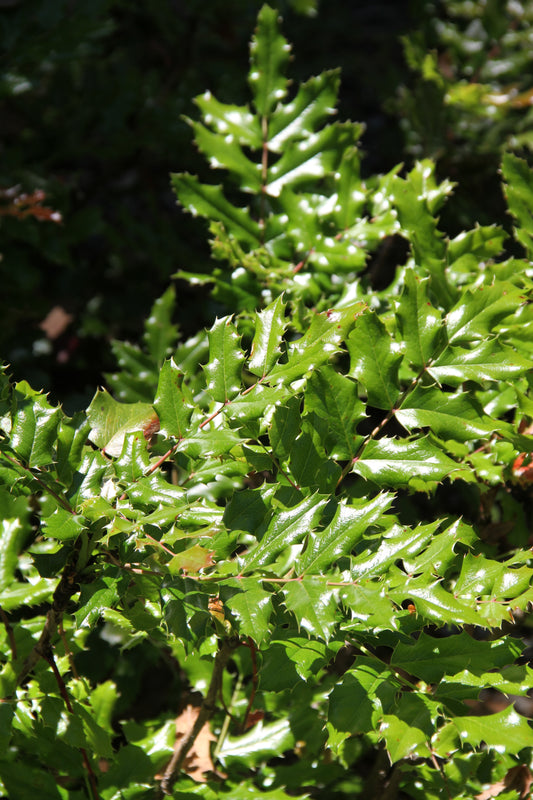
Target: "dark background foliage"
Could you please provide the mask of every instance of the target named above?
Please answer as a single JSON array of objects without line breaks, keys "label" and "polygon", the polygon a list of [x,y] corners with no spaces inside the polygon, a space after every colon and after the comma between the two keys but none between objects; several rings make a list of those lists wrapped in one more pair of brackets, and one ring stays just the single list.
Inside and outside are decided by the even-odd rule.
[{"label": "dark background foliage", "polygon": [[[0,190],[20,185],[20,193],[43,189],[46,195],[45,205],[62,213],[62,224],[0,216],[2,293],[1,352],[17,378],[24,377],[73,409],[89,399],[105,371],[114,368],[108,341],[114,337],[138,340],[143,319],[176,270],[205,271],[210,268],[204,226],[178,210],[169,183],[169,172],[187,170],[206,178],[208,168],[195,151],[190,130],[181,115],[197,116],[193,98],[207,89],[224,102],[248,101],[245,79],[249,38],[261,2],[257,0],[212,0],[205,4],[163,0],[139,5],[117,0],[98,0],[81,6],[66,0],[36,0],[30,5],[14,0],[0,2],[0,46],[5,56],[0,81]],[[383,105],[408,75],[399,37],[417,23],[418,11],[406,1],[350,2],[331,0],[313,15],[313,3],[282,1],[277,5],[284,18],[284,30],[297,55],[290,69],[296,82],[335,66],[342,67],[340,116],[366,122],[363,169],[368,173],[385,171],[403,158],[398,118],[384,112]],[[180,283],[178,290],[178,321],[185,334],[211,322],[216,310],[205,294]],[[73,318],[54,339],[47,338],[39,324],[58,305]]]}]

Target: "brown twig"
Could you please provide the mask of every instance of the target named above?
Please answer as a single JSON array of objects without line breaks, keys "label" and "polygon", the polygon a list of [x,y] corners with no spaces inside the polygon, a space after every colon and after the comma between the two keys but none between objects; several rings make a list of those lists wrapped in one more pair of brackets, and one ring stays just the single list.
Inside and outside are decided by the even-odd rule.
[{"label": "brown twig", "polygon": [[80,545],[78,544],[65,566],[60,580],[53,594],[52,605],[46,616],[46,621],[38,641],[26,659],[18,676],[17,685],[21,685],[37,664],[42,657],[47,661],[51,650],[51,643],[61,623],[63,614],[66,609],[71,597],[75,594],[78,589],[77,582],[76,563]]},{"label": "brown twig", "polygon": [[212,716],[216,709],[216,702],[222,682],[223,671],[232,653],[241,644],[237,638],[223,639],[215,657],[212,675],[209,687],[194,724],[189,733],[179,744],[175,750],[165,770],[160,785],[161,794],[171,795],[171,785],[174,778],[180,771],[190,750],[204,725]]},{"label": "brown twig", "polygon": [[[59,688],[60,693],[68,711],[72,716],[76,716],[70,699],[66,685],[60,673],[54,658],[51,648],[47,653],[43,653],[43,657],[47,662],[51,668]],[[98,789],[96,776],[93,770],[85,748],[79,746],[79,750],[82,757],[83,764],[87,772],[93,796],[93,800],[100,800]]]}]

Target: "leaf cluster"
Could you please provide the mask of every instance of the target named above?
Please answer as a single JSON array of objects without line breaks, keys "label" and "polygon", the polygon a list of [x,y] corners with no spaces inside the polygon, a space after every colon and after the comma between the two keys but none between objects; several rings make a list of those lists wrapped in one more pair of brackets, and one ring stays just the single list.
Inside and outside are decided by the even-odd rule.
[{"label": "leaf cluster", "polygon": [[[171,288],[153,306],[142,347],[114,343],[121,370],[94,397],[87,410],[71,417],[24,381],[14,383],[3,370],[0,387],[0,591],[1,779],[4,795],[26,798],[37,784],[52,798],[148,798],[161,791],[189,797],[325,797],[401,791],[405,797],[470,797],[529,764],[533,733],[520,708],[533,684],[520,632],[533,598],[530,543],[532,310],[533,176],[524,161],[507,154],[502,165],[504,191],[523,258],[506,258],[502,228],[478,225],[452,238],[440,231],[438,214],[453,186],[437,182],[431,161],[362,181],[359,170],[358,124],[332,122],[339,76],[329,71],[290,91],[286,75],[289,50],[274,10],[264,5],[251,46],[250,107],[227,105],[206,94],[197,99],[203,122],[191,122],[199,149],[226,177],[219,187],[183,173],[172,178],[178,197],[188,210],[209,219],[216,267],[209,279],[232,311],[192,338],[180,342],[171,318],[175,296]],[[409,255],[385,291],[373,289],[368,261],[385,236],[404,238]],[[200,706],[185,737],[175,693]],[[209,719],[217,742],[211,752],[215,772],[198,776],[197,751],[209,768]],[[156,702],[141,706],[164,666],[169,692],[158,687]],[[493,714],[484,701],[494,693],[502,704]]]}]

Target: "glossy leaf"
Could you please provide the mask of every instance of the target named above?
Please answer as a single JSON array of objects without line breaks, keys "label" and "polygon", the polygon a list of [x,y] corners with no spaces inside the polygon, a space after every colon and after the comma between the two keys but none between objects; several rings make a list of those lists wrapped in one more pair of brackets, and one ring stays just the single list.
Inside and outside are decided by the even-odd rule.
[{"label": "glossy leaf", "polygon": [[241,388],[241,377],[244,355],[239,347],[240,339],[230,317],[225,317],[217,320],[209,332],[209,362],[204,366],[207,382],[207,389],[216,402],[226,403],[237,395]]},{"label": "glossy leaf", "polygon": [[265,309],[257,314],[255,334],[252,344],[251,354],[247,366],[250,372],[260,377],[266,376],[271,370],[279,359],[281,352],[280,348],[287,323],[285,319],[285,307],[280,296]]},{"label": "glossy leaf", "polygon": [[403,355],[395,346],[378,316],[372,313],[365,313],[356,320],[355,327],[348,339],[347,346],[350,357],[350,366],[349,375],[360,381],[366,389],[369,404],[378,408],[389,410],[393,408],[399,395],[398,369]]},{"label": "glossy leaf", "polygon": [[278,15],[276,10],[264,5],[259,13],[257,21],[257,30],[250,47],[251,55],[251,67],[248,79],[253,94],[254,104],[258,114],[262,116],[268,116],[279,102],[285,96],[287,89],[287,80],[284,76],[284,70],[289,58],[290,48],[286,40],[280,33],[278,23]]},{"label": "glossy leaf", "polygon": [[366,445],[361,457],[355,461],[353,470],[367,480],[371,480],[380,486],[396,486],[407,485],[412,478],[419,478],[425,481],[439,481],[453,474],[458,468],[457,463],[448,457],[427,438],[423,437],[412,441],[390,439],[372,440]]},{"label": "glossy leaf", "polygon": [[87,411],[87,416],[91,425],[90,438],[97,446],[112,456],[120,455],[126,434],[135,431],[141,431],[152,422],[154,415],[153,407],[149,404],[139,403],[123,404],[115,400],[107,392],[98,390]]},{"label": "glossy leaf", "polygon": [[533,218],[532,214],[533,182],[531,172],[527,162],[508,152],[503,155],[502,172],[505,180],[504,191],[508,201],[509,209],[518,224],[515,234],[516,238],[524,247],[529,258],[533,256]]},{"label": "glossy leaf", "polygon": [[298,573],[320,573],[343,556],[350,554],[352,549],[371,525],[377,523],[383,513],[390,508],[392,497],[388,494],[379,494],[372,500],[356,505],[339,504],[334,517],[326,529],[321,531],[311,532],[305,550],[296,561],[295,568]]},{"label": "glossy leaf", "polygon": [[242,571],[247,572],[272,562],[282,549],[294,543],[301,542],[319,521],[325,502],[319,495],[311,495],[300,502],[294,507],[280,512],[274,516],[260,541],[243,560]]},{"label": "glossy leaf", "polygon": [[189,431],[189,424],[193,409],[190,399],[182,389],[183,375],[179,370],[173,360],[164,362],[160,371],[157,392],[154,403],[161,431],[166,436],[184,439]]},{"label": "glossy leaf", "polygon": [[305,401],[306,409],[313,411],[328,422],[328,434],[323,444],[327,452],[335,459],[347,459],[354,456],[361,441],[361,437],[356,434],[356,426],[365,416],[365,409],[363,403],[359,400],[357,384],[348,378],[341,375],[332,368],[326,367],[313,372],[309,380]]}]

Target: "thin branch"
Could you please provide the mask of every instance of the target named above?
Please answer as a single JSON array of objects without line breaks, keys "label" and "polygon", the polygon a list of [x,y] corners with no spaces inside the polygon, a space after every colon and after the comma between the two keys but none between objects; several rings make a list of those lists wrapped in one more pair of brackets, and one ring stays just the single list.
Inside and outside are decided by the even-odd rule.
[{"label": "thin branch", "polygon": [[203,726],[212,716],[216,709],[216,701],[222,682],[223,672],[232,653],[241,644],[237,638],[223,639],[215,657],[210,684],[205,698],[200,708],[198,716],[191,730],[175,751],[166,768],[160,786],[161,793],[168,795],[172,794],[171,786],[175,776],[179,773],[182,768],[188,753],[194,744]]},{"label": "thin branch", "polygon": [[[43,653],[43,657],[48,663],[51,668],[59,688],[60,693],[69,713],[73,716],[76,716],[70,699],[66,685],[60,673],[54,658],[51,648],[47,654]],[[93,770],[85,748],[79,747],[80,752],[84,766],[87,772],[93,796],[93,800],[100,800],[98,789],[96,776]]]},{"label": "thin branch", "polygon": [[21,685],[33,670],[42,657],[47,661],[51,650],[51,643],[61,623],[63,615],[71,598],[78,591],[77,580],[76,562],[80,545],[79,543],[74,549],[64,568],[62,575],[53,595],[51,608],[47,612],[45,624],[38,641],[26,659],[18,676],[17,685]]},{"label": "thin branch", "polygon": [[34,481],[39,484],[43,491],[47,493],[51,496],[66,510],[70,513],[74,514],[76,512],[64,497],[63,497],[48,486],[39,478],[31,468],[27,467],[12,457],[4,453],[5,458],[24,472],[29,474]]}]

